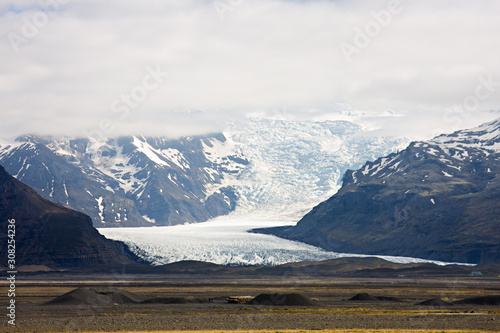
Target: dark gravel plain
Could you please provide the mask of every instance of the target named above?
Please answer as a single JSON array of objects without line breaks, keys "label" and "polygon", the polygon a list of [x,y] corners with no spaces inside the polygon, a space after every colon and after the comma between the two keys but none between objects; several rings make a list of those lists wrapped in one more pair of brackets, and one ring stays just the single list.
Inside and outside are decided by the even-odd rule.
[{"label": "dark gravel plain", "polygon": [[[281,330],[291,329],[312,330],[335,329],[396,329],[500,331],[500,305],[463,304],[430,306],[415,304],[437,298],[447,301],[443,304],[467,298],[491,295],[500,295],[500,279],[341,279],[320,278],[295,280],[291,279],[232,279],[227,277],[214,280],[192,279],[179,279],[135,281],[24,281],[17,283],[16,328],[8,327],[6,318],[0,326],[0,331],[11,332],[144,331],[179,330],[258,330],[262,329]],[[44,304],[70,291],[83,286],[87,288],[118,288],[137,295],[142,299],[163,299],[206,300],[202,303],[161,304],[151,303],[99,305],[72,304],[68,305]],[[256,296],[263,293],[297,293],[313,301],[309,306],[283,306],[222,303],[225,298],[231,296]],[[348,300],[358,294],[367,294],[371,296],[361,300]],[[7,295],[0,295],[1,304],[7,304]]]}]

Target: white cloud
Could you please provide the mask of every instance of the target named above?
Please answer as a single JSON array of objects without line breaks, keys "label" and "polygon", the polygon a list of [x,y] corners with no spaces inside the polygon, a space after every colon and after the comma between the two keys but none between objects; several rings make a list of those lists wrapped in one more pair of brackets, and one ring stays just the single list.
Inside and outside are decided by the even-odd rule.
[{"label": "white cloud", "polygon": [[[112,123],[107,134],[114,135],[140,131],[153,134],[175,135],[217,130],[226,121],[250,112],[288,108],[288,116],[304,117],[306,108],[321,106],[321,113],[328,113],[327,105],[336,102],[346,103],[357,109],[381,111],[387,109],[410,112],[413,123],[420,113],[411,111],[444,112],[474,93],[480,77],[492,76],[499,83],[500,22],[497,18],[500,2],[493,0],[400,1],[401,12],[391,16],[389,25],[381,28],[377,36],[348,63],[339,46],[343,43],[353,43],[358,28],[363,29],[375,20],[372,12],[386,11],[391,1],[306,1],[258,0],[224,1],[235,8],[223,13],[223,21],[215,8],[216,1],[189,0],[153,1],[42,0],[42,2],[59,1],[60,8],[51,12],[45,25],[38,1],[23,0],[0,6],[0,47],[2,54],[0,84],[2,125],[0,129],[5,136],[29,132],[82,134],[84,129],[96,131],[104,120]],[[125,116],[113,111],[113,102],[142,84],[148,68],[158,66],[170,75]],[[487,99],[483,99],[460,125],[466,127],[479,111],[497,109],[500,101],[500,86]],[[26,38],[24,32],[36,17],[40,26]],[[16,53],[12,47],[12,33],[24,38]],[[442,126],[455,129],[457,122],[439,116]]]}]

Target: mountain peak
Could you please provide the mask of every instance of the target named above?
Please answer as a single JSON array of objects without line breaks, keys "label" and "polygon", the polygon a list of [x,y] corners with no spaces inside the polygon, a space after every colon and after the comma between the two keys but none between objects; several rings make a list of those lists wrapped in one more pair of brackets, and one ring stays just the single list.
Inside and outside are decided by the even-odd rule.
[{"label": "mountain peak", "polygon": [[461,148],[484,149],[489,151],[500,152],[500,118],[491,122],[483,124],[475,128],[455,132],[451,134],[438,136],[429,142],[447,147],[448,149],[453,148]]}]

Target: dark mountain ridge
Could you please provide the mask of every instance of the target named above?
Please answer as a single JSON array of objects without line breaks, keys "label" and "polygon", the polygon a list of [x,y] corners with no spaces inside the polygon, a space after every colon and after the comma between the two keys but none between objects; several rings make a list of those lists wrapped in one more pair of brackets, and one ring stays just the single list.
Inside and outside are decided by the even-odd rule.
[{"label": "dark mountain ridge", "polygon": [[16,267],[23,265],[43,265],[53,268],[63,268],[86,267],[95,265],[124,264],[132,264],[140,261],[124,244],[107,239],[98,232],[92,225],[91,219],[86,215],[64,207],[42,198],[32,189],[8,174],[2,166],[0,166],[0,236],[4,245],[0,249],[0,256],[6,259],[8,254],[7,239],[11,239],[7,234],[9,220],[15,220],[15,234],[13,238],[15,242],[15,259]]},{"label": "dark mountain ridge", "polygon": [[331,198],[317,206],[299,221],[295,227],[268,229],[259,231],[316,245],[332,251],[353,253],[407,256],[453,262],[484,263],[500,260],[500,119],[476,128],[439,136],[427,142],[413,142],[404,150],[365,164],[361,169],[346,171],[342,188]]}]

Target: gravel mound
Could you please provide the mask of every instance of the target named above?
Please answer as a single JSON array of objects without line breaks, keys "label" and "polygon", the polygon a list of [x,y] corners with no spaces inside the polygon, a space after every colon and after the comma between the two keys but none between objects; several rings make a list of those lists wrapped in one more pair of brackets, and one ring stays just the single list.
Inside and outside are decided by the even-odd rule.
[{"label": "gravel mound", "polygon": [[136,303],[140,303],[146,300],[146,299],[133,293],[129,292],[125,290],[113,288],[88,288],[92,291],[98,294],[110,297],[115,303],[120,304]]},{"label": "gravel mound", "polygon": [[261,294],[256,297],[248,302],[247,304],[258,305],[266,305],[289,306],[310,306],[314,305],[313,301],[304,296],[300,294],[295,293],[289,294],[283,294],[276,293],[272,294]]},{"label": "gravel mound", "polygon": [[462,304],[483,305],[500,305],[500,295],[490,295],[486,296],[481,296],[468,298],[461,300],[453,302],[453,304]]},{"label": "gravel mound", "polygon": [[377,299],[376,298],[372,296],[367,293],[361,293],[359,294],[358,294],[349,299],[349,301],[377,301]]},{"label": "gravel mound", "polygon": [[349,301],[382,301],[397,302],[401,302],[401,300],[397,298],[393,297],[383,296],[374,296],[370,295],[367,293],[361,293],[356,295],[349,299]]},{"label": "gravel mound", "polygon": [[433,298],[435,299],[430,299],[416,304],[416,305],[431,306],[449,306],[453,305],[452,303],[448,302],[445,301],[440,298]]},{"label": "gravel mound", "polygon": [[78,288],[54,299],[44,304],[47,305],[105,305],[122,304],[139,303],[145,301],[145,299],[137,295],[124,290],[111,288],[95,288],[91,289],[83,288]]}]

